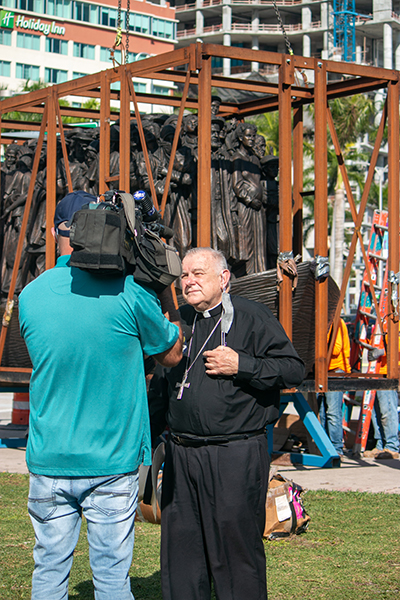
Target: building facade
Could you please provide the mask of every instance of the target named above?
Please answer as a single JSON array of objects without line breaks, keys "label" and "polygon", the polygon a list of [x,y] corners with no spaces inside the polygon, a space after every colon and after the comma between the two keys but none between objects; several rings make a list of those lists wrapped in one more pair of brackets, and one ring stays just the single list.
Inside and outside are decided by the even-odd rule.
[{"label": "building facade", "polygon": [[[288,52],[283,33],[279,21],[280,16],[289,44],[296,55],[329,59],[343,60],[344,49],[339,38],[335,34],[343,9],[344,0],[337,0],[333,3],[322,0],[276,0],[279,17],[271,0],[198,0],[188,3],[183,0],[175,0],[176,16],[179,21],[177,35],[179,47],[185,46],[199,39],[206,43],[210,43],[283,53]],[[369,64],[375,66],[400,69],[400,0],[355,0],[355,10],[357,15],[351,23],[355,36],[354,58],[356,63]],[[249,66],[236,61],[225,60],[214,61],[214,69],[226,75],[240,71],[249,71]],[[258,63],[252,63],[251,70],[259,70]]]},{"label": "building facade", "polygon": [[[60,83],[109,68],[114,64],[110,50],[115,44],[119,20],[122,28],[122,40],[124,47],[128,44],[127,63],[173,50],[176,43],[176,29],[175,10],[162,0],[161,4],[131,0],[128,14],[126,0],[122,0],[122,7],[119,15],[116,0],[94,0],[87,2],[72,0],[0,0],[3,4],[0,8],[0,82],[3,97],[20,89],[27,79],[30,83],[39,81],[49,84]],[[146,80],[134,83],[137,91],[145,93],[169,94],[170,83]],[[113,55],[119,65],[124,58],[118,48]],[[127,43],[125,31],[128,25],[130,35]]]}]

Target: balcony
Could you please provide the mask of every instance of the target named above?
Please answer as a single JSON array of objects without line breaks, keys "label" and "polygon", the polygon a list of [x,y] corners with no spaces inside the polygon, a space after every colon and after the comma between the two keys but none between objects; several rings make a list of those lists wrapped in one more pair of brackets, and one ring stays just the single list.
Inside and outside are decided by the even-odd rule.
[{"label": "balcony", "polygon": [[[268,5],[273,7],[273,2],[270,0],[231,0],[229,4],[252,5]],[[302,0],[277,0],[275,4],[282,6],[290,6],[302,4]],[[175,7],[176,13],[196,9],[196,3],[189,3],[191,4],[180,5]],[[222,5],[222,0],[203,0],[202,8],[206,8],[211,6],[215,6]]]},{"label": "balcony", "polygon": [[[253,30],[252,24],[248,23],[232,23],[230,31],[229,29],[224,32],[245,33],[253,34],[260,33],[270,33],[272,34],[281,33],[281,29],[279,24],[267,24],[263,23],[259,24],[258,30]],[[177,34],[178,39],[180,39],[192,36],[214,33],[219,33],[223,30],[222,23],[210,26],[204,27],[202,32],[197,33],[195,28],[178,31]],[[285,30],[288,33],[293,33],[302,31],[304,29],[301,23],[295,24],[284,24]],[[313,21],[308,29],[321,29],[321,21]]]}]

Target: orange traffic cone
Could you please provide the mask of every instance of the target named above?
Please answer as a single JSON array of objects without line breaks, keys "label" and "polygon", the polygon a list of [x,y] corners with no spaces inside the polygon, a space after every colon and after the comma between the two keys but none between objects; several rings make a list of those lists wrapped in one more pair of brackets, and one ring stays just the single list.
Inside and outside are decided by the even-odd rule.
[{"label": "orange traffic cone", "polygon": [[12,424],[17,425],[29,425],[29,393],[14,393],[12,412]]}]

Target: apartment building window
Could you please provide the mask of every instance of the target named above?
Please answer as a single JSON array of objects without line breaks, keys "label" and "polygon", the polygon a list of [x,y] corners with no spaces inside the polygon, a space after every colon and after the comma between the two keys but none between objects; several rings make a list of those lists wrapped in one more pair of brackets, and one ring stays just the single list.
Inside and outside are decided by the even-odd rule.
[{"label": "apartment building window", "polygon": [[12,32],[1,29],[0,30],[0,44],[3,45],[11,46],[11,33]]},{"label": "apartment building window", "polygon": [[13,6],[22,10],[40,13],[44,13],[45,9],[44,0],[14,0]]},{"label": "apartment building window", "polygon": [[68,53],[68,43],[66,40],[62,40],[54,38],[46,38],[46,41],[45,46],[46,52],[59,53],[57,54],[67,55]]},{"label": "apartment building window", "polygon": [[30,80],[37,81],[39,80],[39,66],[16,63],[16,77],[20,79]]},{"label": "apartment building window", "polygon": [[116,10],[115,9],[100,7],[100,24],[102,25],[111,27],[115,28],[117,25],[117,20],[118,14]]},{"label": "apartment building window", "polygon": [[73,17],[76,20],[81,21],[98,24],[98,6],[94,6],[81,2],[74,2],[74,6]]},{"label": "apartment building window", "polygon": [[146,93],[147,87],[148,86],[144,83],[136,82],[133,83],[135,92],[140,93]]},{"label": "apartment building window", "polygon": [[12,64],[8,61],[6,61],[0,60],[0,76],[9,77],[10,77],[10,64]]},{"label": "apartment building window", "polygon": [[46,13],[49,15],[70,19],[72,16],[72,0],[47,0],[47,8]]},{"label": "apartment building window", "polygon": [[17,48],[24,48],[32,50],[40,50],[40,36],[24,33],[17,32]]},{"label": "apartment building window", "polygon": [[87,73],[73,72],[73,79],[77,79],[81,77],[83,77],[87,75]]},{"label": "apartment building window", "polygon": [[76,57],[84,58],[94,60],[95,58],[95,46],[93,45],[85,44],[74,42],[73,51],[73,56]]},{"label": "apartment building window", "polygon": [[129,22],[129,29],[136,32],[140,33],[149,34],[150,32],[150,17],[145,15],[136,14],[131,12]]},{"label": "apartment building window", "polygon": [[173,23],[169,21],[166,21],[162,19],[152,18],[152,35],[163,38],[170,39],[173,37]]},{"label": "apartment building window", "polygon": [[170,88],[169,88],[162,86],[154,85],[153,84],[152,93],[160,95],[169,95]]},{"label": "apartment building window", "polygon": [[45,68],[45,83],[53,83],[58,84],[67,81],[68,76],[68,72],[66,70],[47,68]]}]

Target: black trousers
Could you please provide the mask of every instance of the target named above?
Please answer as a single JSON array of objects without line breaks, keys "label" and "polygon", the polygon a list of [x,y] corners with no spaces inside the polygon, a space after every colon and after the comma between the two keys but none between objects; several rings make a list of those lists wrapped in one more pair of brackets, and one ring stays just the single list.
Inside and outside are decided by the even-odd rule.
[{"label": "black trousers", "polygon": [[268,484],[269,460],[266,437],[262,435],[250,439],[231,442],[224,445],[212,445],[196,448],[179,446],[171,441],[167,444],[163,481],[161,541],[161,571],[163,600],[210,600],[212,578],[217,600],[267,600],[266,563],[262,536],[265,524],[265,503]]}]

